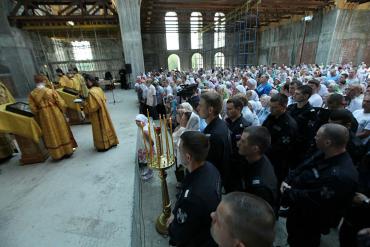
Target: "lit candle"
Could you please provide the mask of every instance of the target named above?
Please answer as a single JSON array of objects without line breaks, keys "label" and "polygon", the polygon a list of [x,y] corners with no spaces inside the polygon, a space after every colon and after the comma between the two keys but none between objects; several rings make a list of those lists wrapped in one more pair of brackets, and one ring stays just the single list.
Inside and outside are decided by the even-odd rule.
[{"label": "lit candle", "polygon": [[147,163],[149,159],[148,155],[148,152],[146,142],[146,138],[144,130],[144,123],[141,123],[141,130],[143,138],[144,145],[145,147],[146,159]]},{"label": "lit candle", "polygon": [[[161,146],[161,152],[162,154],[164,150],[163,147],[163,134],[161,131],[160,136],[161,140],[162,140],[161,144],[160,148]],[[160,129],[163,130],[162,119],[161,115],[159,114]]]},{"label": "lit candle", "polygon": [[168,135],[167,131],[168,133],[167,124],[167,119],[168,118],[164,117],[164,128],[166,140],[166,151],[167,163],[170,163],[169,150],[169,144]]},{"label": "lit candle", "polygon": [[174,147],[173,138],[172,132],[173,134],[172,129],[172,119],[170,115],[169,119],[170,125],[170,134],[172,147],[173,155],[173,159],[175,156],[175,155],[174,151],[175,153],[174,149],[175,151]]},{"label": "lit candle", "polygon": [[156,127],[155,129],[156,143],[157,150],[160,150],[158,151],[157,152],[157,166],[155,167],[160,168],[161,168],[161,159],[162,151],[160,146],[161,144],[161,136],[160,138],[161,133],[161,129],[160,127]]},{"label": "lit candle", "polygon": [[151,137],[151,129],[150,120],[149,111],[147,108],[148,124],[148,132],[149,138],[150,154],[150,163],[152,163],[153,159],[153,148],[152,141],[153,141]]}]

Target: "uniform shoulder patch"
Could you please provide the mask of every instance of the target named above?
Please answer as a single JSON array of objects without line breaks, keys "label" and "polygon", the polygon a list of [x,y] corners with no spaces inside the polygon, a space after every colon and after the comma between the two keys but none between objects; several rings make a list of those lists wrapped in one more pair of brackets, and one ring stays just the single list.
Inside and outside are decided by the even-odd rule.
[{"label": "uniform shoulder patch", "polygon": [[178,208],[176,215],[176,219],[179,224],[181,224],[185,223],[188,217],[187,213],[183,210],[180,208]]},{"label": "uniform shoulder patch", "polygon": [[260,179],[253,179],[252,181],[252,185],[260,185],[261,183]]}]

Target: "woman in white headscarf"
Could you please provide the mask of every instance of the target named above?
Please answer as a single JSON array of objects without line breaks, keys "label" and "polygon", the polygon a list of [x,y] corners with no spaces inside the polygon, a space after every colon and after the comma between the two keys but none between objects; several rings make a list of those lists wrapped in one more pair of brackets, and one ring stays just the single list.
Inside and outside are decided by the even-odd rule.
[{"label": "woman in white headscarf", "polygon": [[256,91],[254,90],[248,90],[246,93],[246,94],[248,98],[248,100],[259,101],[259,97]]},{"label": "woman in white headscarf", "polygon": [[[174,148],[175,154],[176,152],[177,165],[178,165],[182,165],[181,164],[179,149],[180,143],[180,137],[184,132],[192,130],[199,131],[199,116],[193,112],[193,108],[192,107],[188,102],[184,102],[178,106],[176,117],[176,120],[178,124],[172,135],[173,136]],[[177,171],[181,170],[177,166]],[[182,182],[179,180],[178,178],[178,182]],[[179,174],[180,172],[176,172]]]},{"label": "woman in white headscarf", "polygon": [[246,91],[247,92],[244,86],[242,85],[237,85],[236,88],[236,93],[241,93],[245,95],[246,95]]},{"label": "woman in white headscarf", "polygon": [[[152,147],[153,153],[155,148],[153,144],[155,143],[149,137],[149,133],[148,124],[148,119],[145,115],[141,114],[138,114],[135,119],[136,124],[138,127],[137,133],[136,152],[137,159],[136,159],[138,163],[140,168],[142,168],[141,175],[142,179],[144,180],[148,180],[152,178],[153,177],[153,173],[152,169],[148,168],[147,162],[148,164],[147,155],[149,155],[150,145],[152,145]],[[152,131],[150,136],[154,137],[154,133]],[[141,127],[143,127],[144,137],[142,132]],[[145,137],[145,143],[144,141],[143,137],[144,139]]]}]

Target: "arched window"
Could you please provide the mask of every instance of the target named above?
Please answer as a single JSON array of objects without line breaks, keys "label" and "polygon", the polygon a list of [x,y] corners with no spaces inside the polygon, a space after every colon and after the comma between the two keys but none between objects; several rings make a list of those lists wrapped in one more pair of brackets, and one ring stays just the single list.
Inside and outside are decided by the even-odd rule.
[{"label": "arched window", "polygon": [[201,54],[199,53],[194,53],[191,60],[192,64],[192,68],[194,69],[198,69],[203,68],[203,58]]},{"label": "arched window", "polygon": [[225,18],[225,14],[221,12],[216,12],[215,15],[214,20],[215,24],[214,37],[214,48],[218,48],[226,46],[225,45],[225,27],[226,23]]},{"label": "arched window", "polygon": [[171,54],[168,58],[168,68],[170,71],[173,70],[180,70],[180,60],[179,56],[175,54]]},{"label": "arched window", "polygon": [[167,12],[165,16],[166,39],[167,46],[167,50],[179,50],[179,43],[178,24],[178,18],[176,13],[174,12]]},{"label": "arched window", "polygon": [[223,68],[224,67],[224,63],[225,59],[224,54],[222,52],[218,52],[215,54],[214,61],[214,65],[215,67],[219,67]]},{"label": "arched window", "polygon": [[203,25],[202,14],[199,12],[192,12],[191,15],[190,19],[191,35],[191,49],[202,49],[203,42],[202,41],[202,32],[199,31],[201,30]]}]

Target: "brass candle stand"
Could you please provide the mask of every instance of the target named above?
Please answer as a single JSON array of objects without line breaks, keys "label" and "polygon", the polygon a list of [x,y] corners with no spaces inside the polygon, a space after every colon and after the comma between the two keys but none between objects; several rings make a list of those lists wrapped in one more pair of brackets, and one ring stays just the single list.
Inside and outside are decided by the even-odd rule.
[{"label": "brass candle stand", "polygon": [[[171,202],[169,196],[168,188],[166,179],[167,175],[166,170],[175,164],[175,158],[173,145],[172,132],[172,120],[165,117],[160,117],[160,127],[155,127],[150,123],[149,111],[148,114],[148,135],[150,151],[146,150],[147,156],[148,166],[151,168],[159,171],[159,177],[161,181],[162,201],[162,212],[158,217],[155,224],[156,229],[160,234],[164,235],[168,234],[168,231],[166,223],[171,214]],[[152,138],[151,133],[152,127],[154,131],[154,138]],[[170,134],[168,134],[168,127],[170,127]],[[145,141],[144,131],[143,133],[144,143]],[[153,146],[155,146],[155,151],[154,153]]]}]

